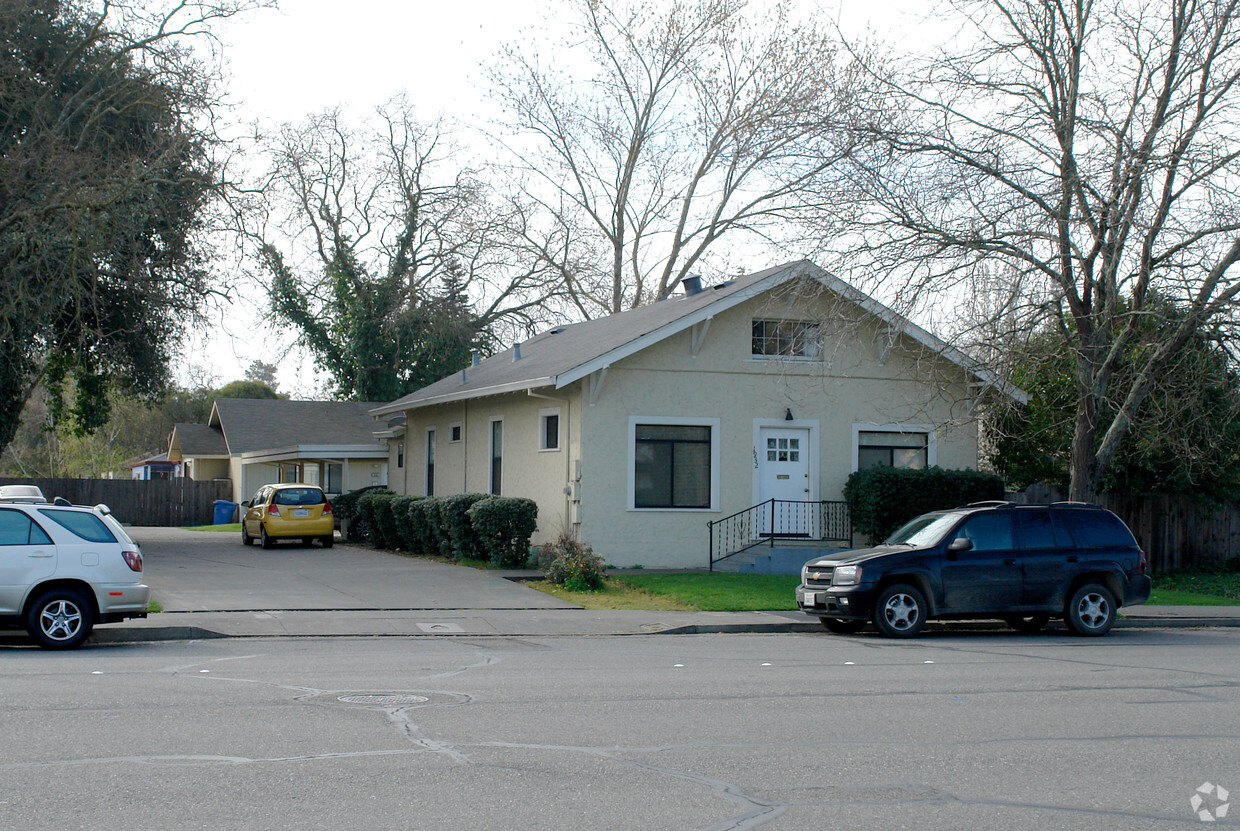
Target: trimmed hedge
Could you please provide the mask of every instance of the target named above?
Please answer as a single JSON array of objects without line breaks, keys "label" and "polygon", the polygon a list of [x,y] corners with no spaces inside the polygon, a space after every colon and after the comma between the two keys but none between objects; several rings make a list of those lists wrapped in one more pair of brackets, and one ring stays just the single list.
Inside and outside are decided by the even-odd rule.
[{"label": "trimmed hedge", "polygon": [[412,501],[408,507],[407,523],[409,537],[412,543],[410,552],[426,556],[446,556],[446,551],[441,551],[438,530],[439,525],[437,501],[433,498],[420,498]]},{"label": "trimmed hedge", "polygon": [[848,503],[854,531],[863,534],[876,543],[886,538],[908,520],[926,512],[954,508],[974,502],[1004,499],[1004,484],[1002,478],[996,475],[968,469],[951,470],[935,467],[924,469],[899,469],[887,467],[876,467],[850,474],[844,489],[844,496]]},{"label": "trimmed hedge", "polygon": [[390,548],[394,546],[384,532],[381,516],[388,513],[386,503],[397,495],[389,490],[374,490],[361,495],[358,501],[358,514],[364,527],[363,531],[368,542],[378,548]]},{"label": "trimmed hedge", "polygon": [[466,493],[436,498],[439,516],[439,532],[448,541],[449,555],[454,560],[474,559],[483,559],[482,541],[471,525],[468,511],[476,503],[490,497],[486,494]]},{"label": "trimmed hedge", "polygon": [[532,499],[498,497],[494,496],[475,502],[467,511],[470,524],[492,566],[503,568],[520,568],[525,566],[529,555],[530,539],[537,526],[537,505]]},{"label": "trimmed hedge", "polygon": [[[392,541],[396,542],[399,549],[408,552],[417,552],[420,548],[421,540],[414,535],[408,519],[412,504],[424,498],[400,495],[388,502],[388,518],[391,525]],[[385,534],[388,532],[385,526]]]}]

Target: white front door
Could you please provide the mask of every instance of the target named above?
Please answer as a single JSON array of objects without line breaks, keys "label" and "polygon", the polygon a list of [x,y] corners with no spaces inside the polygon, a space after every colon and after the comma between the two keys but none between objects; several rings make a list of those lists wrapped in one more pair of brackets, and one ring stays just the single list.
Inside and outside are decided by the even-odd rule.
[{"label": "white front door", "polygon": [[812,535],[815,512],[807,502],[814,498],[810,474],[810,433],[809,428],[761,427],[759,433],[759,446],[757,450],[759,466],[759,501],[763,503],[775,499],[774,505],[764,508],[760,532],[765,534],[788,535]]}]

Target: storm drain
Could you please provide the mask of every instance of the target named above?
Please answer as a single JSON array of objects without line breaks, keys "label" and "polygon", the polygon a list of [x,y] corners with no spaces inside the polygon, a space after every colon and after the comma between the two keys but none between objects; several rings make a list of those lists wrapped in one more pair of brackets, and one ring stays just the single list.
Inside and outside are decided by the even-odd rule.
[{"label": "storm drain", "polygon": [[429,698],[425,696],[406,694],[355,694],[351,695],[339,696],[337,700],[345,703],[375,706],[404,706],[429,702]]}]

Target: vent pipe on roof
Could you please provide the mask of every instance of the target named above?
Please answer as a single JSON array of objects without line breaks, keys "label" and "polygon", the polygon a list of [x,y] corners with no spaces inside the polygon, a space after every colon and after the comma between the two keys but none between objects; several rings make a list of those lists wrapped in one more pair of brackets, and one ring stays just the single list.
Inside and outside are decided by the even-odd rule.
[{"label": "vent pipe on roof", "polygon": [[476,367],[480,362],[480,355],[478,349],[471,349],[472,361],[472,365]]},{"label": "vent pipe on roof", "polygon": [[521,358],[520,343],[515,341],[514,345],[513,362],[519,361]]},{"label": "vent pipe on roof", "polygon": [[691,274],[682,279],[682,283],[685,296],[691,296],[702,292],[701,276],[697,274]]},{"label": "vent pipe on roof", "polygon": [[467,383],[466,373],[466,369],[464,367],[461,371],[461,384],[463,385]]}]

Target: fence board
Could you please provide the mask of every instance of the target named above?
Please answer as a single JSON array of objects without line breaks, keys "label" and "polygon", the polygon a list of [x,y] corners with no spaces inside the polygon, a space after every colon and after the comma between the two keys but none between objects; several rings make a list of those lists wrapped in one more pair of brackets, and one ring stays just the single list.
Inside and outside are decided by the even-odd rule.
[{"label": "fence board", "polygon": [[[1240,505],[1229,505],[1216,508],[1199,504],[1187,496],[1161,494],[1146,495],[1100,494],[1097,503],[1117,514],[1131,529],[1146,552],[1153,572],[1208,565],[1240,556]],[[1064,495],[1055,488],[1044,485],[1033,485],[1022,493],[1008,494],[1010,500],[1030,504],[1046,504],[1064,500]]]},{"label": "fence board", "polygon": [[214,518],[214,501],[230,499],[232,483],[228,480],[197,481],[186,478],[159,480],[125,480],[54,478],[26,479],[0,478],[0,484],[32,484],[38,486],[49,500],[59,495],[78,505],[106,504],[117,518],[125,524],[168,527],[210,524]]}]

